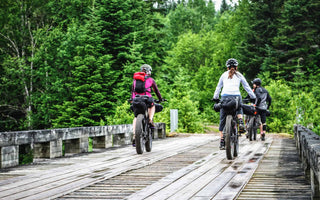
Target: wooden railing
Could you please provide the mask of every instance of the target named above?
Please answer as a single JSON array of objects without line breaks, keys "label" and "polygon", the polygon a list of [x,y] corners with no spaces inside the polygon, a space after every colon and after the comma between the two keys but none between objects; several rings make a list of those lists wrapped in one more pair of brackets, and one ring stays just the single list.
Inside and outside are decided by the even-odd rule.
[{"label": "wooden railing", "polygon": [[[89,138],[91,138],[93,148],[106,148],[119,145],[131,144],[132,138],[132,124],[126,124],[122,125],[102,126],[89,127],[67,128],[60,129],[42,130],[21,131],[11,132],[0,132],[0,168],[5,168],[19,165],[19,151],[26,146],[33,151],[33,158],[54,158],[63,156],[63,145],[64,147],[64,153],[68,154],[72,153],[72,154],[88,152],[89,146]],[[166,127],[165,123],[155,123],[154,138],[166,138]]]},{"label": "wooden railing", "polygon": [[310,180],[311,184],[312,192],[313,199],[320,199],[320,186],[319,188],[320,176],[320,136],[303,126],[299,125],[295,125],[294,128],[294,133],[296,144],[300,158],[301,158],[302,164],[305,172],[306,178]]}]

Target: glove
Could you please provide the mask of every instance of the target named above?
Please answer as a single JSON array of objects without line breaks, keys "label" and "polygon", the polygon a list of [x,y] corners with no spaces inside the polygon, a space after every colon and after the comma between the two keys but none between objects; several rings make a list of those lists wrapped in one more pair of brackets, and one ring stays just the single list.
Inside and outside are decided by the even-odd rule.
[{"label": "glove", "polygon": [[251,103],[255,103],[256,99],[255,98],[251,99],[253,98],[250,99]]},{"label": "glove", "polygon": [[214,98],[211,100],[217,103],[219,103],[220,100],[218,99],[214,99]]}]

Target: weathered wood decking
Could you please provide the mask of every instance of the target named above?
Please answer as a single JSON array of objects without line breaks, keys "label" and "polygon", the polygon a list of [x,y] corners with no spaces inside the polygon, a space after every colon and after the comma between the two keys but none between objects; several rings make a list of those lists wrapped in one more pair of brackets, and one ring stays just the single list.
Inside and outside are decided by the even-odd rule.
[{"label": "weathered wood decking", "polygon": [[[232,161],[226,160],[225,152],[218,149],[218,137],[214,135],[194,135],[190,136],[183,136],[154,141],[152,152],[137,155],[134,148],[129,146],[105,150],[88,154],[50,160],[44,160],[32,165],[4,169],[0,171],[0,199],[131,199],[231,199],[262,199],[261,197],[288,199],[310,199],[311,195],[310,185],[304,179],[297,155],[295,151],[293,139],[267,137],[267,141],[248,141],[242,136],[239,157]],[[278,196],[275,194],[287,194],[291,194]]]}]

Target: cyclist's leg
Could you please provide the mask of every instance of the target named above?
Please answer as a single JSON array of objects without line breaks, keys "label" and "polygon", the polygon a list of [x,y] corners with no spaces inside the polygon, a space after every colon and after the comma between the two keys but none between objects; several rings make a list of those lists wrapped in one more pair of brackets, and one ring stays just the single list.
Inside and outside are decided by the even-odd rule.
[{"label": "cyclist's leg", "polygon": [[134,117],[133,122],[133,134],[132,141],[132,145],[135,146],[135,133],[136,123],[136,119],[138,118]]},{"label": "cyclist's leg", "polygon": [[153,128],[154,126],[153,119],[155,112],[155,108],[154,99],[151,97],[149,97],[147,104],[148,108],[149,122],[152,126]]},{"label": "cyclist's leg", "polygon": [[266,111],[260,111],[261,123],[260,127],[261,137],[263,141],[265,139],[266,127]]},{"label": "cyclist's leg", "polygon": [[220,111],[220,120],[219,125],[220,141],[220,149],[224,149],[225,147],[225,143],[224,139],[223,130],[225,126],[226,120],[226,114],[222,108]]},{"label": "cyclist's leg", "polygon": [[[240,105],[237,111],[236,114],[237,112],[237,117],[239,121],[239,133],[242,134],[240,133],[245,133],[246,131],[245,126],[243,120],[243,110],[241,106]],[[242,102],[242,98],[240,94],[239,99],[239,106],[241,102]]]}]

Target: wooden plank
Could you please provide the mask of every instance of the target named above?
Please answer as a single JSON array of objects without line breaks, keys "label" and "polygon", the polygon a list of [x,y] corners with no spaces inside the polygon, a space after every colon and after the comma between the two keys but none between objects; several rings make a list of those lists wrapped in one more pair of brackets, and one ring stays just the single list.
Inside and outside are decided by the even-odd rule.
[{"label": "wooden plank", "polygon": [[[67,161],[75,163],[69,166],[59,167],[55,169],[46,170],[37,174],[31,174],[17,178],[1,182],[0,197],[13,198],[20,197],[18,198],[28,197],[26,198],[40,197],[45,198],[53,196],[58,196],[72,191],[101,180],[115,176],[123,172],[145,166],[157,161],[176,154],[181,151],[186,151],[209,142],[199,137],[187,137],[177,139],[167,140],[163,142],[155,142],[154,144],[153,152],[143,154],[143,156],[135,154],[135,149],[131,147],[123,148],[113,151],[112,152],[118,154],[113,156],[110,151],[101,153],[101,157],[94,156],[89,158],[82,159],[81,157],[71,158]],[[166,152],[162,150],[166,148]],[[109,159],[109,163],[105,161]]]},{"label": "wooden plank", "polygon": [[249,181],[253,174],[256,170],[260,162],[264,155],[268,150],[271,145],[273,139],[267,138],[266,142],[263,142],[262,148],[258,148],[255,152],[253,156],[254,157],[249,158],[249,162],[246,162],[238,172],[228,184],[214,197],[217,199],[234,199],[238,196],[240,192]]},{"label": "wooden plank", "polygon": [[[169,175],[156,183],[128,197],[127,199],[187,199],[191,197],[202,188],[204,187],[223,171],[231,163],[236,161],[227,161],[226,158],[225,151],[218,151],[216,157],[207,157],[207,160],[200,167],[191,169],[194,170],[189,172],[190,166],[180,170],[179,171]],[[242,145],[240,149],[242,154],[245,155],[253,150],[249,145]],[[224,181],[219,182],[217,180],[216,184],[226,184],[222,182]],[[240,143],[246,143],[243,138]],[[260,145],[256,145],[257,149],[261,147]],[[230,176],[228,174],[224,176]]]},{"label": "wooden plank", "polygon": [[[226,190],[229,190],[230,186],[232,188],[234,183],[229,181],[238,180],[234,177],[240,178],[236,175],[240,172],[244,171],[245,167],[250,167],[246,165],[254,156],[264,145],[266,143],[262,142],[258,142],[254,141],[249,143],[252,145],[247,152],[242,152],[240,157],[236,159],[234,163],[223,172],[216,178],[211,180],[211,182],[206,185],[203,189],[194,195],[194,198],[197,199],[205,198],[210,199],[214,197],[218,199],[220,195],[220,199],[234,199],[232,198],[225,198],[223,192],[227,192],[228,194],[230,193]],[[251,175],[250,173],[246,173],[249,175],[240,181],[246,181],[244,180],[250,179]],[[237,182],[240,186],[245,183],[239,182]],[[249,170],[247,169],[247,171],[251,171]]]},{"label": "wooden plank", "polygon": [[256,171],[249,182],[244,188],[238,198],[239,200],[256,199],[281,199],[285,200],[289,199],[291,200],[298,199],[296,200],[311,199],[311,186],[305,178],[303,174],[303,170],[301,167],[301,163],[298,157],[293,139],[283,138],[276,138],[272,145],[260,163]]}]

